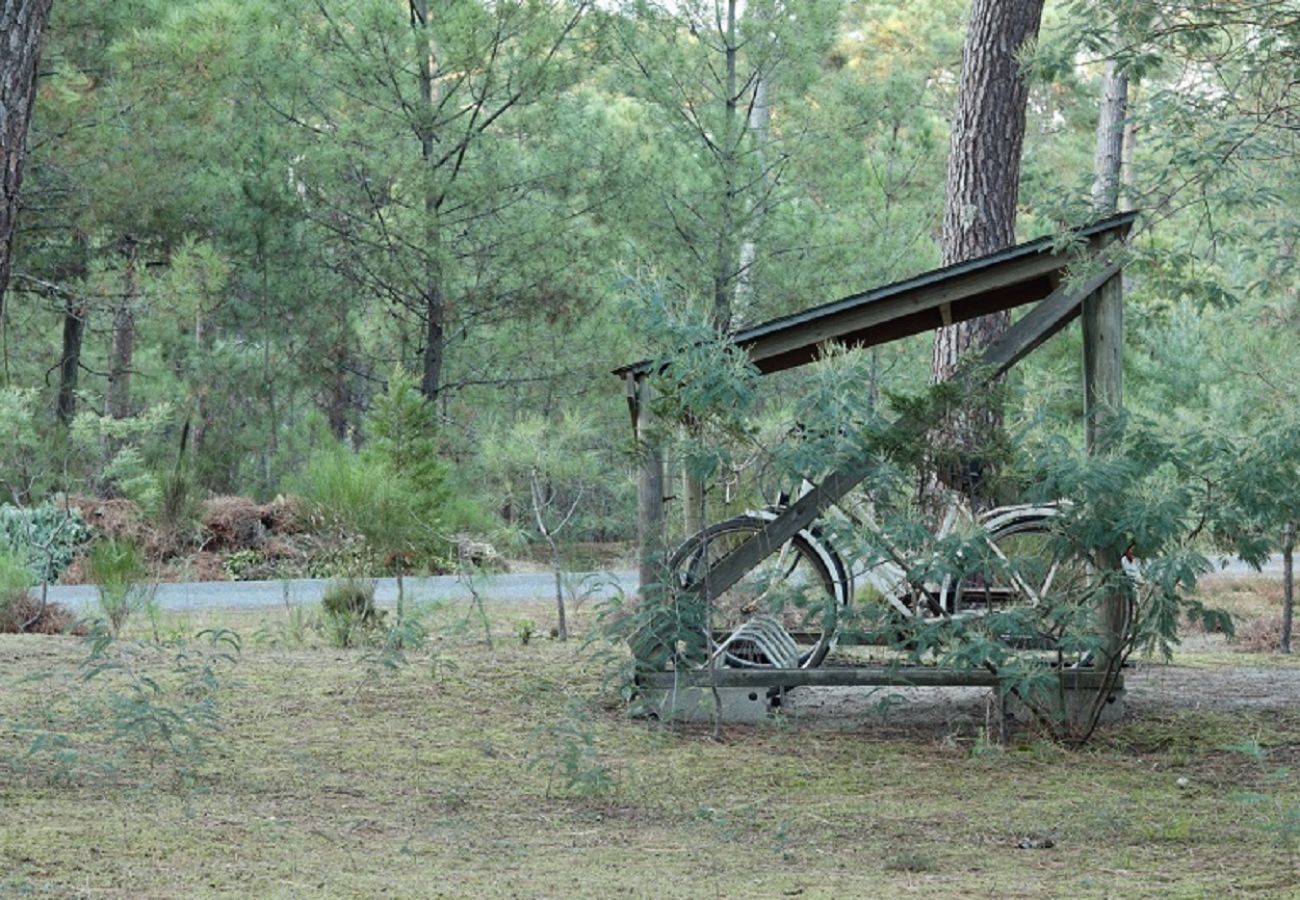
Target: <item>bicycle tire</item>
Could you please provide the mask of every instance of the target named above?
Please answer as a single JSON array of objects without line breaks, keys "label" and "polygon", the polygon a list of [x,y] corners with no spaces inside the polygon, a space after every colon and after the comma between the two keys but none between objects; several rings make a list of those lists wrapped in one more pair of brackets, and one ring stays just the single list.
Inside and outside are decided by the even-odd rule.
[{"label": "bicycle tire", "polygon": [[[777,616],[799,646],[798,666],[806,669],[820,665],[835,643],[835,621],[851,599],[851,584],[839,554],[813,529],[804,529],[714,601],[704,617],[704,644],[712,660],[725,640],[751,618],[764,614]],[[702,578],[710,567],[771,522],[780,513],[775,509],[737,516],[710,526],[686,539],[669,558],[669,575],[678,591]],[[722,663],[734,667],[771,667],[775,666],[753,643],[739,640],[720,652]],[[687,661],[702,665],[706,660],[697,658]]]},{"label": "bicycle tire", "polygon": [[987,531],[987,538],[994,553],[1004,563],[1002,570],[985,576],[975,575],[959,581],[947,577],[941,587],[938,602],[944,614],[978,613],[1021,605],[1036,605],[1051,591],[1080,591],[1086,578],[1086,559],[1070,554],[1062,554],[1054,544],[1056,522],[1061,512],[1055,505],[1027,505],[994,509],[980,517],[980,527]]}]

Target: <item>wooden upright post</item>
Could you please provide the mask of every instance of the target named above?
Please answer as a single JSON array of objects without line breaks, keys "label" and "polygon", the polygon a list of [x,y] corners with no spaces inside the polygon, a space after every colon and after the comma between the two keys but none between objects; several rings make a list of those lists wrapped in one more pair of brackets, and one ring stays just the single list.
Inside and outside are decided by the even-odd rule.
[{"label": "wooden upright post", "polygon": [[1090,453],[1105,452],[1104,435],[1109,419],[1122,409],[1123,386],[1122,382],[1123,300],[1122,276],[1116,273],[1084,301],[1082,312],[1086,430],[1086,447]]},{"label": "wooden upright post", "polygon": [[631,386],[637,445],[641,461],[638,489],[638,548],[640,595],[644,599],[662,579],[664,562],[664,471],[662,451],[655,443],[652,435],[650,403],[653,391],[645,375],[638,375]]},{"label": "wooden upright post", "polygon": [[[1122,410],[1122,390],[1123,298],[1122,273],[1116,272],[1084,301],[1082,314],[1085,410],[1085,445],[1089,454],[1102,454],[1111,451],[1108,428],[1114,416]],[[1099,610],[1103,634],[1107,642],[1107,656],[1112,658],[1120,652],[1129,627],[1127,591],[1117,590],[1104,596]],[[1123,547],[1108,547],[1098,554],[1098,566],[1102,573],[1120,571]]]}]

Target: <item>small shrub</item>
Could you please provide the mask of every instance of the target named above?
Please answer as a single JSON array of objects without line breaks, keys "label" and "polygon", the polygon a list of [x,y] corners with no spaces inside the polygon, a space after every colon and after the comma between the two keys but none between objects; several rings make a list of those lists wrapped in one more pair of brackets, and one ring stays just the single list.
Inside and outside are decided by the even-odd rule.
[{"label": "small shrub", "polygon": [[530,619],[523,619],[515,622],[515,632],[521,646],[527,646],[531,641],[536,631],[536,623]]},{"label": "small shrub", "polygon": [[147,574],[141,549],[138,544],[127,540],[107,539],[95,544],[87,555],[89,574],[98,588],[100,608],[108,623],[111,635],[116,638],[133,612],[146,608],[152,601],[152,592],[142,583]]},{"label": "small shrub", "polygon": [[232,552],[223,559],[223,568],[226,574],[233,580],[247,580],[252,577],[257,568],[265,563],[266,559],[264,554],[259,549],[247,548]]},{"label": "small shrub", "polygon": [[49,505],[27,508],[7,506],[0,507],[0,551],[27,561],[31,582],[56,581],[61,573],[71,564],[79,547],[89,539],[90,532],[78,512],[71,509],[62,509]]},{"label": "small shrub", "polygon": [[546,770],[547,778],[547,796],[551,796],[554,783],[559,780],[566,790],[576,795],[598,795],[612,790],[616,784],[615,776],[601,761],[590,717],[578,701],[572,701],[563,719],[546,728],[539,734],[538,751],[529,762],[529,768]]},{"label": "small shrub", "polygon": [[357,578],[342,578],[327,585],[321,600],[328,639],[335,646],[344,648],[355,646],[374,629],[382,625],[384,616],[374,603],[374,582]]},{"label": "small shrub", "polygon": [[222,726],[218,701],[225,673],[237,663],[243,644],[238,634],[226,628],[201,630],[192,640],[176,639],[156,644],[156,652],[148,652],[138,645],[126,648],[114,643],[112,636],[97,630],[86,639],[91,652],[81,664],[83,680],[107,680],[110,689],[106,714],[100,724],[116,745],[128,751],[145,754],[157,761],[169,761],[183,781],[190,780],[210,743]]},{"label": "small shrub", "polygon": [[22,609],[29,595],[29,571],[22,561],[0,548],[0,632],[17,632],[26,619]]}]

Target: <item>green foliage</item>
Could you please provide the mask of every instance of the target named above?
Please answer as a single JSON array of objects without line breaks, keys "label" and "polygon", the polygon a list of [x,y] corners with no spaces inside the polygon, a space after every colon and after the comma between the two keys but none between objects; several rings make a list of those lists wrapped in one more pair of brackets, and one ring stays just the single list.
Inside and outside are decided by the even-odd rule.
[{"label": "green foliage", "polygon": [[436,419],[433,407],[419,391],[413,376],[399,368],[389,378],[386,392],[376,397],[365,421],[368,438],[364,455],[379,461],[416,494],[416,504],[434,516],[445,506],[451,492],[448,467],[441,457],[436,431]]},{"label": "green foliage", "polygon": [[30,582],[30,570],[22,560],[0,547],[0,623],[7,622],[10,607],[27,596]]},{"label": "green foliage", "polygon": [[82,679],[111,682],[104,725],[113,743],[132,753],[142,753],[171,763],[180,779],[191,780],[210,743],[222,726],[219,698],[223,673],[236,664],[243,645],[238,634],[226,628],[200,630],[192,641],[180,639],[157,645],[152,653],[163,654],[168,661],[165,681],[145,669],[149,648],[138,648],[133,652],[120,647],[112,633],[100,630],[88,636],[89,654],[82,664]]},{"label": "green foliage", "polygon": [[25,561],[33,583],[56,581],[61,573],[71,564],[79,549],[90,538],[90,531],[76,510],[47,505],[32,507],[18,507],[3,505],[0,509],[0,552]]},{"label": "green foliage", "polygon": [[515,621],[515,634],[521,646],[526,646],[530,644],[536,632],[536,623],[531,619],[526,618]]},{"label": "green foliage", "polygon": [[368,682],[382,675],[392,675],[406,668],[409,663],[408,652],[424,649],[429,635],[419,616],[408,616],[398,619],[390,626],[382,628],[376,636],[375,647],[362,656],[366,671],[365,677]]},{"label": "green foliage", "polygon": [[375,550],[393,553],[408,553],[421,538],[432,537],[403,480],[394,475],[383,460],[352,452],[342,446],[313,455],[301,479],[300,493],[327,520],[363,536]]},{"label": "green foliage", "polygon": [[168,455],[168,435],[175,418],[175,406],[163,400],[133,417],[119,419],[90,412],[79,413],[68,431],[68,466],[100,493],[127,497],[151,514],[157,514],[163,499],[164,485],[156,464]]},{"label": "green foliage", "polygon": [[222,561],[222,567],[227,576],[236,581],[247,579],[249,570],[262,565],[265,561],[265,556],[263,552],[255,548],[246,548],[226,554]]},{"label": "green foliage", "polygon": [[547,796],[557,780],[564,790],[579,796],[601,795],[610,792],[616,785],[614,774],[601,760],[590,716],[578,701],[572,701],[562,719],[538,731],[538,751],[528,762],[530,769],[542,769],[547,774]]},{"label": "green foliage", "polygon": [[148,573],[141,548],[133,541],[108,537],[95,543],[87,555],[88,573],[98,589],[100,610],[107,620],[109,635],[115,639],[120,636],[128,619],[137,611],[150,611],[154,603],[154,586],[144,583]]},{"label": "green foliage", "polygon": [[374,630],[382,626],[385,614],[376,607],[374,600],[375,584],[371,581],[353,577],[336,580],[327,585],[322,597],[323,622],[327,638],[333,646],[343,648],[354,647],[369,640]]},{"label": "green foliage", "polygon": [[409,376],[398,370],[390,381],[389,393],[377,399],[365,423],[372,438],[359,454],[340,445],[314,454],[301,480],[301,493],[327,518],[349,531],[361,534],[375,551],[386,554],[396,568],[442,571],[447,567],[452,530],[472,520],[474,513],[458,500],[451,486],[450,468],[442,458],[436,436],[433,410]]}]

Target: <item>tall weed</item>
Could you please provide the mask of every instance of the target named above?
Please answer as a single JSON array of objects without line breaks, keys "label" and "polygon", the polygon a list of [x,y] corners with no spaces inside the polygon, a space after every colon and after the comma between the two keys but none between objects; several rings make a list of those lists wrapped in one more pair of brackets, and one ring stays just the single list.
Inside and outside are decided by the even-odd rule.
[{"label": "tall weed", "polygon": [[136,611],[153,611],[155,587],[144,582],[147,576],[143,553],[138,544],[124,539],[110,538],[94,544],[87,558],[89,573],[98,588],[100,610],[106,619],[111,636],[115,639],[120,636],[127,621]]}]

